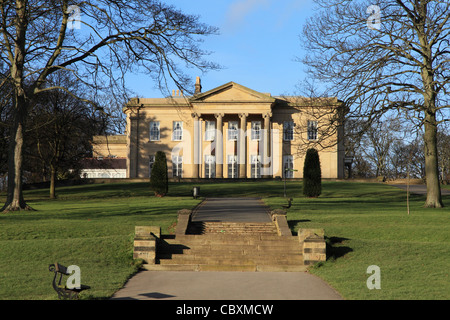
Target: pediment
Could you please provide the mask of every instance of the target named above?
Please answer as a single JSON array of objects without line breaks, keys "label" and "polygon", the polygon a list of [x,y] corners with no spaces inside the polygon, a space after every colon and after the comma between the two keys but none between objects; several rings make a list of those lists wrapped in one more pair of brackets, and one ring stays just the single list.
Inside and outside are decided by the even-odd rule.
[{"label": "pediment", "polygon": [[229,83],[203,93],[198,94],[191,98],[191,102],[195,103],[199,103],[203,102],[208,103],[227,103],[238,102],[255,103],[259,102],[264,103],[271,103],[276,100],[268,94],[258,92],[233,82],[229,82]]}]

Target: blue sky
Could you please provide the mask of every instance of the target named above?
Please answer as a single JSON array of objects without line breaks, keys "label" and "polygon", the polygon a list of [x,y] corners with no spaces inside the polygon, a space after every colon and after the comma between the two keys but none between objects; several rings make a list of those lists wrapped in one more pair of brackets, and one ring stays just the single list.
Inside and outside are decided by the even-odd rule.
[{"label": "blue sky", "polygon": [[[233,81],[260,92],[269,92],[273,95],[292,94],[296,93],[298,82],[304,78],[304,66],[294,59],[303,55],[301,44],[301,34],[304,22],[312,14],[313,0],[307,0],[169,0],[164,1],[180,9],[185,13],[200,15],[200,21],[219,28],[220,35],[205,37],[202,48],[213,53],[208,57],[210,61],[216,62],[225,67],[219,71],[211,71],[203,75],[198,70],[192,69],[191,77],[201,76],[203,91],[209,90],[228,82]],[[151,79],[141,75],[132,77],[129,84],[138,96],[151,98],[165,96],[155,86]]]}]

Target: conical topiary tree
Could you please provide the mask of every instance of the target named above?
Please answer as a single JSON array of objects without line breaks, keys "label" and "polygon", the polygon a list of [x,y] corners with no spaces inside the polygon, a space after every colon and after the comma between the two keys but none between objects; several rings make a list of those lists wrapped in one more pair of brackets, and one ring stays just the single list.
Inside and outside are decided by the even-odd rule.
[{"label": "conical topiary tree", "polygon": [[311,148],[307,150],[307,151],[304,163],[303,174],[303,194],[308,197],[318,197],[321,193],[321,171],[319,155],[316,149]]},{"label": "conical topiary tree", "polygon": [[165,196],[168,192],[168,174],[167,161],[165,153],[161,151],[158,151],[155,156],[155,160],[152,167],[150,180],[151,188],[154,192],[156,196],[161,197]]}]

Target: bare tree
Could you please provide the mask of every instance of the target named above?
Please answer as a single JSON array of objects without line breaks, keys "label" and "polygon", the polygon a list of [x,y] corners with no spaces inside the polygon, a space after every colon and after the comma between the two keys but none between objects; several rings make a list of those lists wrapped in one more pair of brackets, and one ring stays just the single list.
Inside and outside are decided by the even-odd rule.
[{"label": "bare tree", "polygon": [[404,112],[417,119],[424,128],[424,139],[427,192],[425,207],[443,207],[438,175],[437,130],[440,123],[449,120],[449,99],[450,79],[448,72],[450,65],[450,2],[435,0],[315,0],[320,8],[316,16],[312,17],[306,24],[303,31],[304,43],[308,53],[303,61],[309,68],[311,76],[327,85],[327,91],[343,100],[349,109],[349,116],[361,118],[370,123],[389,111]]},{"label": "bare tree", "polygon": [[362,150],[363,154],[376,166],[376,178],[381,176],[385,178],[388,176],[388,166],[389,154],[395,141],[402,140],[402,131],[401,124],[398,119],[389,117],[382,121],[373,122],[371,126],[365,131],[362,139],[364,146]]},{"label": "bare tree", "polygon": [[[317,87],[312,83],[305,81],[299,86],[300,94],[289,96],[282,96],[283,100],[289,104],[297,107],[299,112],[292,116],[292,123],[296,123],[292,131],[297,141],[295,153],[301,157],[305,156],[308,149],[312,148],[321,151],[334,150],[338,144],[343,142],[343,125],[345,110],[344,106],[341,101],[334,97],[329,97],[325,94],[317,91]],[[287,126],[284,130],[291,130]],[[287,131],[282,133],[286,135]]]},{"label": "bare tree", "polygon": [[[56,198],[56,185],[57,175],[63,175],[73,169],[79,168],[80,161],[89,156],[92,152],[91,142],[94,135],[102,134],[105,130],[108,120],[104,113],[93,111],[89,104],[74,97],[62,89],[55,89],[41,94],[35,103],[34,109],[30,113],[28,120],[24,155],[27,160],[26,170],[35,173],[39,171],[45,180],[50,181],[50,199]],[[63,73],[59,73],[57,77],[53,75],[49,77],[49,82],[56,86],[70,87],[72,93],[78,94],[83,88],[77,83],[71,80]]]},{"label": "bare tree", "polygon": [[[30,209],[23,198],[22,187],[22,162],[24,132],[26,120],[39,94],[56,88],[46,81],[50,75],[64,70],[69,72],[81,82],[91,87],[93,93],[91,101],[95,108],[98,104],[96,100],[102,93],[125,92],[125,75],[130,72],[137,72],[142,70],[157,82],[162,89],[171,81],[188,93],[190,81],[180,66],[194,67],[204,71],[215,68],[214,64],[204,60],[206,52],[200,49],[199,42],[203,36],[215,34],[217,29],[200,23],[198,16],[186,15],[172,7],[153,0],[90,0],[79,2],[64,0],[0,0],[0,39],[1,45],[0,58],[10,71],[0,79],[0,85],[6,82],[11,83],[14,106],[14,114],[11,129],[8,166],[8,188],[7,199],[2,211]],[[57,88],[71,93],[70,88],[59,87]]]},{"label": "bare tree", "polygon": [[425,177],[423,143],[423,139],[416,139],[408,142],[404,142],[401,140],[396,140],[393,144],[389,156],[389,167],[390,177],[395,179],[411,177],[411,178],[424,179]]}]

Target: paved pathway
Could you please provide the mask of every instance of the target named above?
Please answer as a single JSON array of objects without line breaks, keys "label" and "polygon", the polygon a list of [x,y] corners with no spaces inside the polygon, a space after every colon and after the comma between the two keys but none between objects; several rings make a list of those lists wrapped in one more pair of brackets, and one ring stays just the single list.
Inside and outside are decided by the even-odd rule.
[{"label": "paved pathway", "polygon": [[243,197],[241,198],[207,198],[195,211],[192,217],[192,221],[215,221],[238,222],[270,222],[269,209],[259,198],[247,198]]},{"label": "paved pathway", "polygon": [[124,288],[117,292],[111,299],[132,300],[343,300],[340,295],[320,278],[305,272],[201,272],[179,271],[141,271],[127,282]]}]

